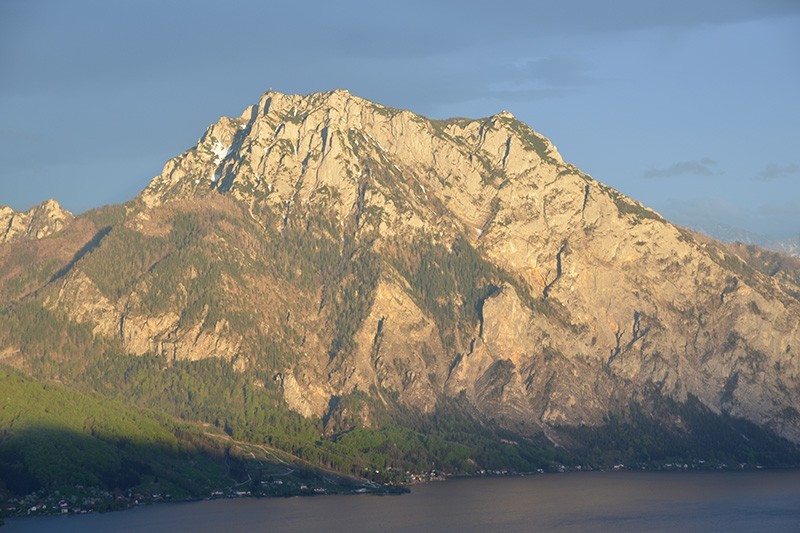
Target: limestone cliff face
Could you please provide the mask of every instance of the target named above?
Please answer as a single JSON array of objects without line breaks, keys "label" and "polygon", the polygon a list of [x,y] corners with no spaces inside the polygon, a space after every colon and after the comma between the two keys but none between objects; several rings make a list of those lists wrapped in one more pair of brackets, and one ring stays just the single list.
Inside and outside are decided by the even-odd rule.
[{"label": "limestone cliff face", "polygon": [[54,200],[47,200],[41,204],[33,207],[26,212],[18,212],[6,206],[0,206],[0,242],[12,242],[25,239],[40,239],[58,231],[71,221],[73,216],[69,211],[65,210]]},{"label": "limestone cliff face", "polygon": [[[368,214],[380,214],[363,221],[377,226],[385,236],[411,229],[429,229],[432,222],[446,222],[450,227],[439,228],[439,232],[460,230],[464,224],[477,235],[496,217],[499,191],[507,189],[509,198],[519,191],[508,187],[516,181],[533,182],[560,170],[564,163],[551,143],[505,112],[481,121],[431,121],[410,112],[387,108],[340,91],[301,97],[269,92],[237,119],[223,118],[209,129],[194,148],[167,163],[161,175],[155,178],[139,198],[150,207],[174,198],[203,196],[214,191],[226,193],[254,207],[266,203],[285,215],[300,206],[312,204],[324,207],[344,219],[356,209]],[[526,208],[524,197],[508,208]]]},{"label": "limestone cliff face", "polygon": [[[300,96],[269,92],[237,118],[220,118],[190,150],[173,159],[127,209],[125,216],[92,253],[44,290],[50,306],[93,326],[95,334],[120,337],[130,354],[159,353],[182,359],[217,357],[273,373],[289,406],[303,414],[341,420],[337,399],[361,393],[383,409],[398,405],[426,413],[448,398],[465,398],[480,416],[521,434],[552,433],[560,425],[601,424],[606,413],[621,409],[653,390],[679,401],[695,396],[711,410],[748,418],[800,443],[800,290],[790,277],[773,277],[746,264],[734,250],[670,224],[658,214],[567,164],[548,140],[505,112],[484,119],[433,121],[407,111],[387,108],[341,91]],[[138,268],[124,284],[101,279],[103,253],[134,241],[144,252],[129,255]],[[266,342],[280,345],[286,356],[258,359]],[[370,407],[350,417],[371,424]]]}]

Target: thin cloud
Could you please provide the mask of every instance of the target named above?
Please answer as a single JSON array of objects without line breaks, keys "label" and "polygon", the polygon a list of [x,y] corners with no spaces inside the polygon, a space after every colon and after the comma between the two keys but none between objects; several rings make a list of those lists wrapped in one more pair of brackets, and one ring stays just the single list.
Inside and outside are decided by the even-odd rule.
[{"label": "thin cloud", "polygon": [[797,213],[800,212],[800,201],[794,200],[788,200],[790,201],[778,202],[773,202],[762,204],[757,208],[757,212],[759,215],[768,217],[775,216],[779,216],[796,217]]},{"label": "thin cloud", "polygon": [[590,73],[592,66],[589,62],[577,56],[562,55],[560,56],[540,57],[525,61],[520,69],[526,79],[532,79],[553,86],[563,86],[572,87],[590,84],[594,81]]},{"label": "thin cloud", "polygon": [[717,161],[706,157],[700,160],[694,160],[677,162],[666,168],[659,169],[655,168],[651,168],[643,172],[642,177],[646,179],[656,179],[669,178],[681,176],[698,176],[709,177],[723,174],[723,172],[717,168]]},{"label": "thin cloud", "polygon": [[769,164],[764,168],[754,178],[761,181],[769,181],[787,178],[794,176],[800,175],[800,165],[794,164],[788,164],[784,165],[778,164]]},{"label": "thin cloud", "polygon": [[668,217],[674,217],[674,222],[690,225],[710,226],[741,218],[743,214],[741,207],[731,201],[719,198],[705,196],[696,198],[682,200],[678,199],[672,199],[665,202],[662,210]]},{"label": "thin cloud", "polygon": [[573,55],[557,55],[523,59],[504,65],[495,72],[494,78],[486,87],[486,95],[505,101],[529,101],[563,97],[575,91],[591,85],[598,81],[592,74],[593,65],[579,56]]},{"label": "thin cloud", "polygon": [[781,202],[774,202],[745,206],[736,202],[712,196],[705,196],[687,200],[673,199],[665,201],[659,210],[672,222],[699,230],[704,233],[729,240],[750,240],[759,241],[755,237],[779,240],[800,235],[800,227],[797,220],[797,214],[800,210],[800,201],[793,199]]}]

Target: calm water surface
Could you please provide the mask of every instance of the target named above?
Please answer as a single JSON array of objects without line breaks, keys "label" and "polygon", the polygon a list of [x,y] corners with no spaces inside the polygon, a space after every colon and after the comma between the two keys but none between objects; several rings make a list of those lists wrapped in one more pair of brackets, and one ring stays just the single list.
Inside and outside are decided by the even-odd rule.
[{"label": "calm water surface", "polygon": [[451,480],[414,487],[411,494],[400,496],[333,496],[280,499],[240,499],[157,505],[113,513],[65,517],[42,517],[8,520],[1,533],[44,531],[75,532],[136,532],[275,531],[380,531],[735,531],[800,531],[800,471],[759,471],[720,473],[582,473],[505,478]]}]

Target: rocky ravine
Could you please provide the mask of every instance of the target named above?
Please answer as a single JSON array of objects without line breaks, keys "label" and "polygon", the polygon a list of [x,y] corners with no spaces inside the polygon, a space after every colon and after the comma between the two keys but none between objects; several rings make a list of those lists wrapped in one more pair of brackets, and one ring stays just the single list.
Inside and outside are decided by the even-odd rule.
[{"label": "rocky ravine", "polygon": [[[281,344],[290,355],[266,368],[281,384],[287,404],[304,415],[332,416],[337,399],[358,392],[368,394],[376,406],[402,405],[430,413],[445,398],[465,397],[478,414],[520,434],[552,433],[559,425],[601,425],[604,417],[653,391],[680,401],[694,395],[711,410],[744,417],[800,443],[800,291],[791,281],[769,277],[748,266],[733,251],[670,224],[659,215],[565,163],[552,143],[506,112],[483,119],[429,120],[413,113],[384,107],[341,91],[300,96],[269,92],[237,118],[222,117],[191,149],[166,163],[163,171],[110,225],[94,224],[107,233],[37,294],[45,306],[92,326],[95,334],[119,339],[131,354],[154,352],[181,359],[224,358],[240,369],[266,364],[255,357],[263,338]],[[125,242],[144,242],[140,268],[128,284],[104,281],[98,266]],[[181,240],[169,240],[189,214],[199,220]],[[169,265],[191,242],[197,242],[197,258]],[[372,423],[368,404],[357,416],[361,423]],[[436,294],[439,282],[452,284],[450,293]]]}]

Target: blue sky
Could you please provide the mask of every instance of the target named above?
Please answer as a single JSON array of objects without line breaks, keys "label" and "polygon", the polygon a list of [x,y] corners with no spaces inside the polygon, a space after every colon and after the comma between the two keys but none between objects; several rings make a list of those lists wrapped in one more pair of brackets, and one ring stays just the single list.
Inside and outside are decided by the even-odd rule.
[{"label": "blue sky", "polygon": [[188,148],[220,115],[237,115],[269,88],[293,94],[344,88],[359,96],[435,118],[454,116],[483,117],[506,109],[552,140],[565,158],[593,176],[650,206],[678,224],[709,228],[722,223],[779,239],[800,238],[800,4],[799,0],[657,0],[526,2],[281,2],[243,1],[214,2],[2,0],[0,12],[0,203],[22,210],[53,196],[73,212],[130,199],[158,174],[166,160]]}]

